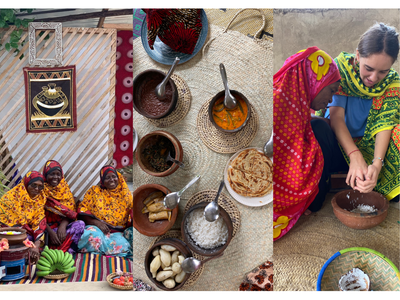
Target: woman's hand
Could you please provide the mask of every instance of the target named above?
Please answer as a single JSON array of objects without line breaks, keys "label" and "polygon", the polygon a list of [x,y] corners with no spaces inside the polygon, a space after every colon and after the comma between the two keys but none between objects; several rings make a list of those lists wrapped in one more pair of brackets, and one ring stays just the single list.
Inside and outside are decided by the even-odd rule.
[{"label": "woman's hand", "polygon": [[346,179],[346,183],[352,187],[354,189],[356,185],[356,178],[358,183],[360,179],[361,180],[363,181],[365,180],[368,173],[368,166],[363,157],[360,151],[355,151],[357,152],[353,152],[350,156],[350,161],[349,170]]},{"label": "woman's hand", "polygon": [[60,242],[61,243],[63,243],[66,237],[66,228],[68,224],[68,220],[64,219],[63,219],[60,224],[58,228],[57,235]]},{"label": "woman's hand", "polygon": [[110,230],[108,226],[104,223],[98,220],[96,220],[96,222],[95,226],[96,226],[106,235],[110,233]]},{"label": "woman's hand", "polygon": [[[378,178],[382,166],[380,165],[379,165],[373,164],[368,166],[368,171],[366,176],[364,180],[357,178],[357,181],[356,186],[354,189],[359,191],[362,193],[368,193],[372,191],[375,187],[377,183]],[[379,163],[380,164],[380,160]]]},{"label": "woman's hand", "polygon": [[51,229],[48,228],[47,232],[48,232],[50,244],[53,245],[57,246],[61,245],[61,242],[58,236],[53,229],[49,228]]},{"label": "woman's hand", "polygon": [[40,255],[39,248],[37,247],[35,248],[29,248],[30,255],[30,259],[33,264],[35,264],[39,259]]}]

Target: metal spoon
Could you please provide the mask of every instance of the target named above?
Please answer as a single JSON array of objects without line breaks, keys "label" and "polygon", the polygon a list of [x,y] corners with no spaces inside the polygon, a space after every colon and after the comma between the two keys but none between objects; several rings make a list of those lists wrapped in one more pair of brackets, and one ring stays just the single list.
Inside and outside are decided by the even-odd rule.
[{"label": "metal spoon", "polygon": [[170,161],[178,165],[179,167],[184,168],[184,164],[181,162],[171,157],[170,152],[168,152],[168,154],[166,158],[166,161]]},{"label": "metal spoon", "polygon": [[219,217],[219,212],[218,199],[222,190],[224,187],[224,181],[221,181],[217,194],[214,200],[208,204],[205,208],[204,213],[205,218],[208,222],[212,222],[216,221]]},{"label": "metal spoon", "polygon": [[165,87],[176,66],[180,60],[180,58],[178,57],[176,57],[174,62],[168,72],[166,76],[160,84],[158,84],[155,90],[155,93],[157,97],[159,100],[163,100],[164,99],[166,94],[165,91]]},{"label": "metal spoon", "polygon": [[231,94],[228,85],[226,71],[224,66],[221,62],[220,67],[220,71],[223,82],[224,83],[225,91],[224,106],[228,109],[234,109],[237,105],[237,101],[235,97]]},{"label": "metal spoon", "polygon": [[163,199],[164,206],[170,209],[174,209],[179,203],[180,202],[180,198],[183,192],[188,188],[200,178],[200,175],[198,175],[190,181],[185,187],[178,192],[174,192],[169,194],[165,196],[164,201]]},{"label": "metal spoon", "polygon": [[273,132],[272,130],[271,136],[269,140],[264,146],[264,154],[268,156],[268,157],[272,157],[273,155]]},{"label": "metal spoon", "polygon": [[223,255],[223,251],[222,253],[204,260],[202,261],[199,260],[193,257],[189,257],[184,260],[181,265],[182,270],[186,273],[192,273],[199,269],[203,264],[211,260],[219,257]]}]

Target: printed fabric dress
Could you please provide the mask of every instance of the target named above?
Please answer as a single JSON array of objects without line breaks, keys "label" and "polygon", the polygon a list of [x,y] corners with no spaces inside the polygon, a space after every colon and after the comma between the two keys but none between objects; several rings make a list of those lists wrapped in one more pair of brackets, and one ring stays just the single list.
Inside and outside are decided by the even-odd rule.
[{"label": "printed fabric dress", "polygon": [[44,181],[43,175],[40,172],[32,171],[27,173],[21,182],[1,197],[0,202],[0,227],[19,227],[25,229],[27,232],[28,237],[30,241],[34,242],[38,240],[44,241],[44,233],[46,229],[46,222],[44,206],[46,201],[46,198],[42,190],[40,194],[33,198],[30,197],[27,190],[28,185],[38,180]]},{"label": "printed fabric dress", "polygon": [[273,196],[274,200],[273,235],[274,241],[280,238],[289,231],[312,202],[318,193],[318,184],[323,170],[324,162],[323,153],[316,139],[311,126],[311,104],[317,94],[325,87],[339,80],[340,76],[337,66],[330,56],[316,47],[311,47],[288,58],[281,69],[273,76],[273,98],[274,102],[273,117],[274,146],[273,161]]},{"label": "printed fabric dress", "polygon": [[44,177],[47,178],[47,175],[56,170],[60,171],[62,175],[62,179],[55,188],[46,182],[44,184],[44,193],[47,198],[45,206],[45,211],[47,223],[53,231],[57,232],[61,221],[66,218],[70,221],[66,229],[66,237],[60,246],[49,245],[49,248],[61,250],[65,252],[75,253],[78,250],[77,245],[83,232],[86,224],[81,220],[77,220],[77,215],[75,201],[74,197],[65,179],[61,165],[57,162],[53,160],[49,160],[45,165],[43,172]]},{"label": "printed fabric dress", "polygon": [[[389,144],[388,149],[384,158],[384,165],[378,177],[377,186],[373,189],[382,194],[389,200],[400,194],[400,180],[399,163],[400,157],[399,153],[400,149],[399,100],[400,96],[400,81],[399,74],[392,68],[385,78],[377,84],[371,88],[364,85],[360,77],[359,66],[359,62],[354,61],[356,55],[342,52],[335,60],[339,68],[340,73],[342,77],[338,92],[335,94],[346,96],[358,97],[362,99],[373,99],[372,105],[367,119],[367,123],[363,137],[353,139],[356,145],[361,152],[365,160],[369,165],[374,157],[375,141],[376,134],[385,130],[391,130],[391,138]],[[339,145],[348,164],[350,163],[349,158],[339,143]]]},{"label": "printed fabric dress", "polygon": [[81,238],[78,244],[79,252],[91,252],[108,255],[113,255],[132,258],[132,236],[133,232],[132,223],[132,214],[133,200],[132,195],[122,175],[115,171],[118,176],[118,186],[113,191],[100,186],[93,186],[87,191],[82,202],[78,205],[78,214],[89,216],[98,220],[106,224],[110,230],[110,234],[106,235],[96,226],[92,225],[87,225]]}]

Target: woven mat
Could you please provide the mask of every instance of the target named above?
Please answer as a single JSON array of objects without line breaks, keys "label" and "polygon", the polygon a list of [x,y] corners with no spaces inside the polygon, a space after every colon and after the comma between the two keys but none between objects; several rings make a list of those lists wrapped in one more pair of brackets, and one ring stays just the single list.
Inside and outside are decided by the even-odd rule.
[{"label": "woven mat", "polygon": [[[231,29],[239,32],[245,35],[250,37],[254,37],[254,33],[259,29],[262,23],[262,20],[259,12],[255,10],[248,9],[240,14],[232,24]],[[227,8],[229,9],[205,9],[209,23],[223,27],[226,27],[235,14],[240,10],[238,9]],[[273,28],[273,9],[261,9],[265,16],[266,20],[266,25],[260,37],[260,38],[268,40],[272,40]]]},{"label": "woven mat", "polygon": [[14,281],[0,281],[0,285],[15,284],[63,283],[72,282],[91,282],[106,281],[107,276],[119,269],[124,272],[132,272],[132,261],[122,257],[101,255],[90,253],[79,253],[74,255],[76,271],[65,278],[61,279],[48,279],[36,276],[36,265],[34,268],[34,274],[31,281],[29,277]]},{"label": "woven mat", "polygon": [[332,255],[341,250],[352,247],[364,247],[372,249],[381,253],[389,259],[399,268],[400,261],[400,250],[399,246],[400,240],[399,234],[400,228],[400,211],[390,205],[388,215],[384,222],[373,228],[366,230],[359,230],[351,229],[342,224],[335,216],[331,204],[331,200],[334,194],[329,194],[321,210],[308,216],[301,216],[299,220],[291,230],[282,238],[274,242],[274,252],[275,278],[274,291],[315,291],[318,276],[321,269],[325,263]]},{"label": "woven mat", "polygon": [[176,106],[173,112],[169,115],[163,118],[159,119],[154,119],[146,118],[149,122],[156,126],[161,128],[165,128],[173,125],[181,121],[187,114],[190,108],[191,98],[190,90],[188,86],[184,80],[179,76],[174,74],[170,76],[174,82],[177,88],[178,92],[178,98]]},{"label": "woven mat", "polygon": [[256,135],[259,126],[258,121],[258,114],[250,103],[249,107],[250,115],[248,122],[240,131],[233,133],[225,133],[216,128],[211,122],[209,118],[208,108],[212,98],[211,98],[203,104],[197,117],[197,129],[200,137],[204,144],[212,150],[219,153],[235,153],[240,150],[247,147],[252,142]]},{"label": "woven mat", "polygon": [[[192,272],[190,276],[188,279],[180,290],[186,290],[196,282],[200,277],[203,272],[205,265],[202,265],[200,268],[193,273]],[[165,234],[154,239],[154,241],[150,244],[149,249],[157,242],[163,239],[168,238],[175,238],[179,239],[183,241],[180,230],[170,230]],[[191,252],[193,257],[194,257],[200,260],[204,260],[204,257],[192,251]],[[156,287],[154,287],[158,290],[162,290]]]},{"label": "woven mat", "polygon": [[[236,31],[230,30],[222,34],[223,28],[210,24],[208,39],[216,37],[207,49],[205,58],[201,51],[189,61],[176,67],[176,72],[189,86],[192,97],[190,109],[186,117],[177,124],[171,126],[166,129],[179,139],[183,147],[185,168],[180,168],[172,175],[161,178],[153,177],[142,171],[135,160],[133,164],[133,191],[142,184],[153,183],[161,184],[173,191],[177,191],[184,187],[197,173],[202,177],[182,195],[178,217],[173,229],[179,229],[185,205],[188,199],[200,190],[217,189],[227,162],[231,155],[216,153],[204,145],[199,136],[196,125],[197,116],[202,105],[223,88],[218,65],[223,62],[229,74],[229,87],[246,95],[258,113],[260,128],[250,146],[262,148],[271,135],[272,127],[272,100],[273,96],[272,81],[272,72],[273,61],[272,42],[259,43]],[[226,250],[224,256],[207,266],[199,280],[188,290],[211,290],[220,291],[227,290],[236,291],[242,281],[245,274],[272,257],[272,203],[258,208],[251,208],[235,202],[241,216],[241,225],[234,239]],[[151,284],[144,270],[144,257],[153,238],[144,236],[134,230],[133,235],[133,269],[134,277]],[[138,38],[133,40],[134,54],[134,66],[133,77],[147,69],[157,69],[167,72],[169,68],[152,60],[146,53],[141,44],[141,40]],[[138,133],[139,138],[150,132],[159,129],[134,111],[133,116],[134,126]]]},{"label": "woven mat", "polygon": [[[232,200],[227,196],[223,193],[221,193],[218,200],[218,205],[226,211],[230,217],[232,221],[233,226],[232,239],[233,240],[236,234],[240,227],[240,212]],[[212,202],[215,198],[217,194],[217,190],[208,190],[206,191],[201,191],[192,196],[187,202],[183,214],[184,214],[193,206],[199,203],[204,202]]]}]

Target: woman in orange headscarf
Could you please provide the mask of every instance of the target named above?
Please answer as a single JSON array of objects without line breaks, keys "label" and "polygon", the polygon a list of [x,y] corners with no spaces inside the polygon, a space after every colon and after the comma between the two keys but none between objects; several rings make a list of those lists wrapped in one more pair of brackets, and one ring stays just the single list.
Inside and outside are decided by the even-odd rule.
[{"label": "woman in orange headscarf", "polygon": [[100,170],[100,185],[91,187],[86,193],[83,200],[78,207],[78,212],[80,216],[84,221],[86,225],[84,233],[81,238],[78,245],[81,252],[94,252],[104,254],[121,256],[131,258],[132,254],[132,219],[133,197],[122,175],[111,166],[106,165]]},{"label": "woman in orange headscarf", "polygon": [[85,226],[84,222],[80,220],[76,221],[77,216],[74,196],[65,180],[63,171],[61,166],[57,161],[49,160],[46,163],[43,169],[43,174],[45,178],[44,189],[44,194],[46,195],[47,199],[45,206],[45,210],[47,222],[47,231],[49,238],[49,247],[52,249],[58,249],[72,253],[77,252],[77,244],[83,232]]},{"label": "woman in orange headscarf", "polygon": [[21,182],[1,197],[0,202],[0,227],[19,227],[26,230],[29,240],[34,243],[27,243],[26,246],[32,246],[30,249],[30,254],[33,262],[39,258],[39,248],[44,240],[44,232],[46,228],[46,221],[44,207],[46,200],[46,198],[43,192],[44,178],[42,174],[36,171],[32,171],[27,173]]},{"label": "woman in orange headscarf", "polygon": [[279,239],[290,230],[314,199],[318,192],[318,185],[324,165],[323,153],[314,135],[311,123],[311,110],[316,111],[325,107],[332,101],[332,97],[339,87],[340,74],[334,61],[328,54],[316,47],[311,47],[288,58],[281,69],[273,76],[274,102],[273,122],[274,142],[274,152],[273,156],[274,166],[273,178],[274,190],[274,209],[273,236],[274,240]]}]

